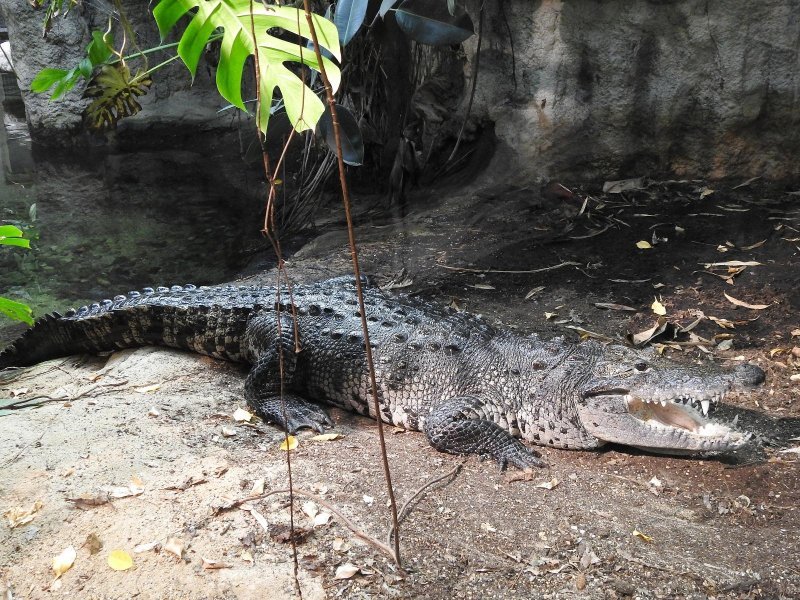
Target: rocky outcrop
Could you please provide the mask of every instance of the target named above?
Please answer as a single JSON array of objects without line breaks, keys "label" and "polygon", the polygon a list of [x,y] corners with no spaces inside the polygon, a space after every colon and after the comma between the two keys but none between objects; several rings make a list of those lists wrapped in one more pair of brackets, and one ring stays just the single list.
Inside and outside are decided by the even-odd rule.
[{"label": "rocky outcrop", "polygon": [[[66,14],[53,18],[51,30],[42,37],[44,11],[33,9],[27,0],[0,0],[0,14],[7,24],[14,63],[32,134],[56,142],[67,141],[71,135],[81,130],[82,112],[88,101],[81,98],[83,87],[80,83],[74,90],[53,103],[48,95],[30,92],[30,82],[40,70],[47,67],[71,69],[83,58],[92,30],[106,30],[113,7],[105,2],[81,3]],[[227,104],[216,92],[211,70],[202,64],[193,83],[184,64],[177,62],[159,71],[147,95],[141,98],[142,112],[132,119],[125,120],[120,126],[121,131],[158,127],[184,130],[188,128],[204,129],[231,128],[234,111],[218,112],[219,108]],[[122,5],[136,35],[139,48],[150,48],[160,44],[159,35],[147,3],[137,0],[123,0]],[[156,53],[150,55],[150,66],[166,59],[172,54]],[[127,52],[135,51],[129,42]]]},{"label": "rocky outcrop", "polygon": [[[800,104],[800,1],[684,0],[667,3],[624,1],[499,0],[485,4],[480,70],[472,118],[493,124],[498,146],[490,174],[502,179],[525,180],[548,177],[614,178],[645,174],[712,178],[761,176],[778,180],[800,177]],[[0,9],[8,25],[17,70],[33,133],[55,134],[78,129],[83,102],[75,91],[56,105],[28,90],[34,74],[46,66],[72,67],[81,58],[91,28],[105,28],[107,15],[101,3],[83,3],[64,17],[57,17],[47,38],[41,39],[42,11],[34,11],[26,0],[1,0]],[[184,66],[177,63],[159,74],[144,101],[142,113],[124,123],[120,130],[134,130],[154,124],[197,127],[230,127],[233,112],[216,113],[223,102],[215,92],[210,69],[202,65],[193,85]],[[159,36],[145,3],[138,0],[122,1],[142,47],[156,45]],[[471,78],[477,35],[467,41],[465,73]],[[471,0],[469,8],[477,24],[478,1]]]},{"label": "rocky outcrop", "polygon": [[[496,172],[524,179],[533,176],[569,174],[586,177],[621,177],[643,174],[671,174],[678,177],[743,177],[792,178],[800,175],[800,54],[800,2],[793,0],[744,1],[692,0],[674,2],[612,1],[509,0],[488,3],[474,112],[494,122],[500,152],[492,164]],[[473,57],[476,37],[472,37],[466,56]]]}]

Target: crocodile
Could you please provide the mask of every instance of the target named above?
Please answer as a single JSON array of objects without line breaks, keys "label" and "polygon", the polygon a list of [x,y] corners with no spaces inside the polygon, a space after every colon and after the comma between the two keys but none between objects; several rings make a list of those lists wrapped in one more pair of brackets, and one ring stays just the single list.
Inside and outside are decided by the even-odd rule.
[{"label": "crocodile", "polygon": [[490,324],[482,317],[408,296],[390,295],[365,280],[363,296],[381,415],[375,414],[355,282],[350,276],[292,287],[230,286],[181,286],[149,288],[42,318],[0,354],[0,369],[29,366],[51,358],[147,345],[165,345],[251,365],[244,384],[244,397],[258,416],[292,433],[307,427],[320,431],[334,424],[318,400],[404,428],[423,432],[430,444],[439,451],[492,457],[504,468],[510,464],[522,469],[545,465],[541,455],[523,442],[567,449],[596,449],[610,442],[666,454],[724,454],[746,445],[752,435],[713,419],[710,414],[730,389],[755,387],[765,380],[764,371],[749,363],[727,370],[711,362],[689,364],[673,361],[650,351],[594,341],[571,343],[562,337],[546,340]]}]

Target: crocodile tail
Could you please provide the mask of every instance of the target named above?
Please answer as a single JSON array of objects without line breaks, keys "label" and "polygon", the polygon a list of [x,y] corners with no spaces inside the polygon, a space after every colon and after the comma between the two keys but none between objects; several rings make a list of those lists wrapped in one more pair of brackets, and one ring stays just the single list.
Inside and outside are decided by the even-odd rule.
[{"label": "crocodile tail", "polygon": [[[241,341],[252,306],[233,306],[183,302],[179,294],[162,294],[158,297],[150,297],[152,291],[145,294],[126,298],[122,296],[80,309],[68,311],[64,316],[54,313],[41,318],[0,354],[0,369],[30,366],[49,359],[76,354],[93,353],[150,345],[165,345],[235,361],[241,361]],[[179,292],[185,294],[195,292],[192,287]]]},{"label": "crocodile tail", "polygon": [[117,312],[103,312],[83,319],[64,317],[58,313],[53,313],[37,319],[36,323],[0,353],[0,369],[30,366],[49,359],[75,354],[97,352],[138,345],[138,343],[125,343],[119,333],[121,329],[127,329],[125,321],[129,320],[127,316]]}]

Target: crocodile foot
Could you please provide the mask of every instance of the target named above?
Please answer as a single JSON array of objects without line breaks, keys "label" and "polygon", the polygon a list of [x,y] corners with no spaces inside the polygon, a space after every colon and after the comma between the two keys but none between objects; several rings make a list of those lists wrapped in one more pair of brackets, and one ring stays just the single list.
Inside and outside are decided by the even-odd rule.
[{"label": "crocodile foot", "polygon": [[334,424],[327,412],[320,406],[293,394],[284,394],[282,403],[280,396],[271,396],[263,399],[251,400],[249,404],[261,418],[268,422],[272,423],[292,434],[303,428],[310,428],[321,433],[325,427],[330,427]]}]

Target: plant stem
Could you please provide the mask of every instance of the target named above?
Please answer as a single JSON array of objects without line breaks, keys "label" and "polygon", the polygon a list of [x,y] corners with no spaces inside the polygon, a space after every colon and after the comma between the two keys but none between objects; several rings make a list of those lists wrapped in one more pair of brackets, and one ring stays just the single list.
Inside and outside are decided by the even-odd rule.
[{"label": "plant stem", "polygon": [[394,561],[402,570],[399,546],[399,528],[397,506],[394,494],[386,448],[381,409],[377,389],[377,384],[366,316],[357,250],[350,207],[350,200],[344,165],[340,129],[332,88],[326,72],[310,8],[309,0],[302,0],[317,59],[331,115],[336,145],[337,161],[343,202],[347,225],[349,243],[355,279],[355,285],[362,328],[367,367],[369,374],[372,398],[378,429],[380,449],[392,516],[393,528],[395,532],[394,543]]},{"label": "plant stem", "polygon": [[135,83],[143,79],[153,72],[180,58],[180,55],[174,55],[168,59],[140,74],[139,74],[131,80],[131,83]]}]

